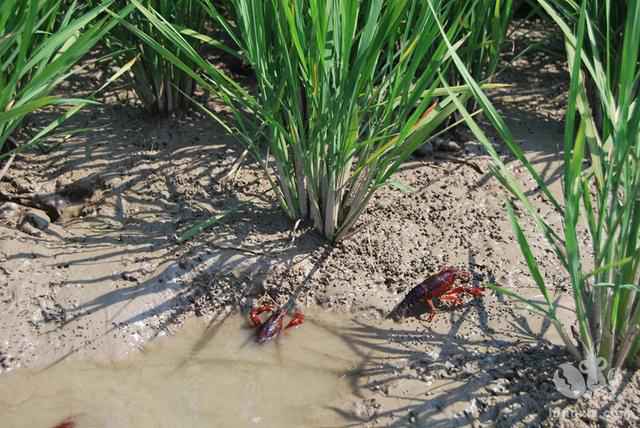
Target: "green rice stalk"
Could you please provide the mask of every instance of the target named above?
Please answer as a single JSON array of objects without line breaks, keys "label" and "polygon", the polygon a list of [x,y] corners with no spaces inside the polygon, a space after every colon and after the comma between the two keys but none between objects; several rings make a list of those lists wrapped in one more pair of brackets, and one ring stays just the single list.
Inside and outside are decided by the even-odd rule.
[{"label": "green rice stalk", "polygon": [[[277,184],[275,189],[283,209],[292,220],[307,219],[331,242],[345,237],[365,208],[373,193],[384,184],[419,145],[423,144],[456,109],[454,100],[467,102],[471,91],[463,84],[445,92],[439,82],[438,73],[448,74],[452,58],[436,24],[438,20],[449,22],[445,35],[459,46],[464,42],[462,23],[468,10],[460,10],[454,3],[442,0],[365,0],[267,0],[263,1],[231,0],[233,26],[211,1],[203,1],[209,16],[239,45],[243,56],[255,71],[257,83],[255,95],[250,94],[231,78],[201,57],[181,29],[139,0],[131,0],[154,27],[153,36],[129,24],[129,29],[176,67],[187,73],[205,89],[217,95],[230,109],[235,121],[232,128],[262,165],[274,165],[267,172]],[[255,130],[262,130],[268,151],[256,143]]]},{"label": "green rice stalk", "polygon": [[[107,8],[113,5],[113,1],[101,1],[96,7],[83,9],[77,1],[47,0],[3,0],[0,4],[0,159],[8,157],[17,151],[27,149],[38,142],[90,101],[82,99],[60,97],[51,94],[58,85],[70,76],[82,70],[74,66],[119,20],[132,10],[131,5],[112,16],[106,13]],[[73,107],[48,124],[27,143],[19,142],[18,148],[11,151],[4,150],[5,143],[20,127],[26,116],[36,111],[54,105],[65,105]]]},{"label": "green rice stalk", "polygon": [[[466,42],[456,51],[474,78],[479,81],[492,80],[500,59],[500,55],[507,36],[507,32],[513,13],[513,0],[478,0],[472,1],[460,0],[456,2],[458,8],[468,10],[464,15],[462,24]],[[452,79],[459,79],[453,69]]]},{"label": "green rice stalk", "polygon": [[[187,96],[193,95],[195,88],[195,80],[165,59],[158,52],[142,42],[136,35],[124,26],[118,26],[105,37],[105,43],[110,51],[121,51],[116,60],[123,64],[135,58],[136,62],[131,74],[132,87],[146,110],[153,114],[167,115],[173,112],[188,107],[190,103]],[[206,14],[200,0],[144,0],[140,2],[144,7],[154,9],[177,28],[184,31],[184,35],[189,38],[195,49],[199,50],[208,40],[204,35],[206,20]],[[127,21],[156,40],[164,40],[154,27],[139,11],[135,11],[128,16]],[[131,2],[123,0],[117,0],[114,7],[123,7]],[[187,57],[178,53],[179,58],[194,67]]]},{"label": "green rice stalk", "polygon": [[[541,7],[557,24],[565,37],[571,80],[564,135],[564,168],[562,205],[553,204],[563,217],[562,231],[556,231],[539,216],[482,131],[467,112],[463,113],[471,129],[493,158],[495,175],[525,208],[525,212],[533,218],[565,267],[572,287],[580,343],[574,344],[556,315],[556,306],[550,299],[550,293],[513,210],[509,209],[509,215],[531,273],[545,299],[544,304],[534,303],[505,288],[493,287],[501,292],[528,303],[530,307],[550,318],[570,352],[578,359],[586,361],[589,369],[594,371],[597,357],[603,357],[610,367],[637,366],[640,349],[640,306],[637,295],[640,272],[640,111],[638,104],[640,65],[638,61],[640,41],[640,0],[617,2],[606,0],[588,0],[580,3],[537,0]],[[538,181],[535,171],[528,160],[520,155],[508,129],[450,45],[450,51],[458,68],[491,122],[512,151]],[[578,233],[585,224],[591,240],[592,251],[585,251]],[[540,189],[547,195],[548,187],[543,184]],[[584,266],[595,266],[590,272]]]}]

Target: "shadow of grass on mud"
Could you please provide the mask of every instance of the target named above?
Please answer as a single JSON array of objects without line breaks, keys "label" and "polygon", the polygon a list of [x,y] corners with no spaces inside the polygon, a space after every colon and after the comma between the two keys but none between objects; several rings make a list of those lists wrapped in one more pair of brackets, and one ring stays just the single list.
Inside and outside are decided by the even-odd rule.
[{"label": "shadow of grass on mud", "polygon": [[[301,249],[296,247],[287,248],[272,255],[256,252],[248,255],[232,250],[217,251],[213,250],[201,251],[188,261],[179,260],[175,263],[170,263],[160,272],[137,284],[115,288],[73,308],[65,308],[66,318],[54,331],[59,331],[85,318],[104,313],[99,319],[105,319],[104,331],[68,352],[51,365],[58,364],[79,351],[91,346],[93,342],[122,328],[156,319],[162,320],[153,329],[152,340],[161,332],[178,323],[188,315],[213,315],[213,320],[205,334],[192,351],[191,357],[195,356],[215,335],[226,318],[239,311],[246,311],[253,300],[258,300],[268,296],[271,301],[278,301],[282,295],[294,301],[309,290],[312,277],[332,251],[331,247],[325,246],[311,270],[291,296],[287,290],[273,288],[267,289],[251,275],[275,264],[291,268],[311,254],[301,254]],[[161,296],[162,302],[158,304],[142,305],[142,309],[132,314],[129,308],[137,299]],[[264,252],[264,244],[259,247]]]},{"label": "shadow of grass on mud", "polygon": [[361,364],[350,373],[353,393],[370,404],[380,403],[367,411],[352,411],[334,407],[332,409],[346,419],[354,422],[345,426],[434,427],[456,427],[470,424],[474,421],[509,427],[520,421],[535,427],[549,416],[548,407],[562,405],[564,399],[555,389],[552,382],[554,370],[570,357],[559,347],[540,339],[548,325],[535,334],[525,319],[514,320],[523,335],[532,333],[528,340],[507,340],[482,335],[479,339],[466,338],[457,333],[465,316],[463,312],[453,323],[449,331],[440,334],[427,325],[423,330],[384,328],[357,321],[353,327],[338,329],[322,326],[345,341],[362,359]]},{"label": "shadow of grass on mud", "polygon": [[[80,112],[66,124],[69,128],[90,127],[90,132],[57,148],[46,156],[38,156],[26,163],[16,165],[18,176],[33,169],[41,171],[47,181],[75,179],[91,180],[105,184],[97,205],[115,205],[114,209],[100,210],[95,214],[63,222],[65,233],[46,243],[56,256],[39,255],[39,263],[50,269],[79,268],[93,274],[60,281],[60,286],[84,286],[126,282],[68,311],[67,324],[115,305],[120,305],[119,315],[134,299],[167,291],[175,295],[164,303],[121,322],[127,324],[144,320],[155,314],[178,311],[176,307],[201,298],[204,290],[219,289],[213,277],[241,271],[251,274],[274,264],[290,265],[295,257],[305,257],[323,245],[309,230],[293,233],[291,223],[279,209],[273,198],[250,183],[220,184],[221,177],[240,153],[240,146],[208,118],[193,112],[174,120],[153,121],[141,117],[137,109],[113,106],[93,106]],[[221,222],[186,244],[179,244],[172,238],[198,222],[229,211],[229,207],[240,207]],[[95,269],[118,260],[129,260],[132,265],[126,272]],[[9,260],[34,258],[32,252],[10,255]],[[303,235],[303,245],[293,245],[292,238]],[[258,169],[248,160],[250,170]],[[39,120],[47,121],[46,111]],[[253,239],[255,234],[268,239]],[[153,272],[145,270],[151,263]]]},{"label": "shadow of grass on mud", "polygon": [[[80,179],[101,183],[99,200],[90,202],[95,213],[62,223],[65,229],[79,229],[75,236],[60,236],[49,247],[59,250],[61,258],[78,252],[68,246],[72,242],[87,250],[106,250],[99,255],[92,255],[76,262],[97,262],[111,258],[143,254],[155,250],[171,251],[174,247],[173,236],[182,233],[192,225],[216,215],[228,212],[230,207],[243,208],[224,219],[225,227],[212,228],[208,236],[214,235],[214,242],[199,240],[201,244],[234,249],[247,253],[268,253],[282,250],[286,240],[290,238],[292,224],[280,210],[273,195],[264,189],[259,176],[252,182],[229,183],[222,179],[242,150],[241,146],[209,118],[194,112],[176,119],[150,120],[141,117],[137,109],[115,106],[91,106],[75,115],[65,126],[70,130],[80,127],[89,128],[88,132],[60,146],[45,156],[35,156],[27,162],[18,163],[15,168],[18,176],[37,169],[43,176],[42,181],[53,182]],[[250,176],[259,175],[261,171],[250,158],[243,163]],[[256,233],[263,235],[273,235],[274,239],[252,245],[249,238]],[[39,121],[46,121],[51,112],[40,113]]]},{"label": "shadow of grass on mud", "polygon": [[[99,205],[108,201],[116,208],[64,222],[64,233],[46,243],[53,255],[39,254],[38,263],[49,269],[75,269],[74,275],[57,282],[60,287],[93,287],[88,298],[71,307],[64,308],[64,320],[56,331],[87,318],[94,324],[104,321],[102,333],[69,351],[57,363],[120,328],[160,317],[159,331],[189,313],[224,310],[225,306],[238,307],[242,297],[256,297],[264,293],[250,277],[277,265],[289,268],[324,247],[322,241],[308,228],[292,232],[292,225],[268,193],[261,190],[260,183],[241,182],[222,185],[221,179],[240,153],[240,146],[209,119],[194,113],[175,120],[151,121],[139,117],[137,112],[128,107],[98,106],[81,111],[66,125],[72,128],[85,125],[92,128],[89,134],[60,146],[46,156],[36,156],[30,164],[19,163],[17,173],[28,175],[30,168],[42,171],[47,181],[81,179],[103,183]],[[240,207],[222,221],[184,245],[173,238],[195,223],[228,211],[230,207]],[[20,253],[9,256],[10,260],[35,258],[33,253]],[[254,174],[258,168],[249,160],[244,166]],[[141,311],[135,302],[146,301]]]}]

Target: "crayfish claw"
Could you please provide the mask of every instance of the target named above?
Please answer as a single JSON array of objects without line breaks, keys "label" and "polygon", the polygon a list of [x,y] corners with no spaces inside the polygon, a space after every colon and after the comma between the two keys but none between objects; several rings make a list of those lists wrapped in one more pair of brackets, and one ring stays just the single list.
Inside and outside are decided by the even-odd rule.
[{"label": "crayfish claw", "polygon": [[258,327],[262,324],[262,320],[260,319],[259,315],[265,312],[272,312],[273,310],[273,306],[271,305],[266,304],[255,308],[252,308],[249,315],[250,320],[254,327]]},{"label": "crayfish claw", "polygon": [[470,294],[471,294],[475,297],[482,297],[484,294],[485,289],[481,287],[474,287],[469,289]]},{"label": "crayfish claw", "polygon": [[301,312],[297,312],[293,314],[293,318],[292,319],[287,325],[285,328],[286,329],[294,327],[301,325],[304,321],[305,317],[304,316]]}]

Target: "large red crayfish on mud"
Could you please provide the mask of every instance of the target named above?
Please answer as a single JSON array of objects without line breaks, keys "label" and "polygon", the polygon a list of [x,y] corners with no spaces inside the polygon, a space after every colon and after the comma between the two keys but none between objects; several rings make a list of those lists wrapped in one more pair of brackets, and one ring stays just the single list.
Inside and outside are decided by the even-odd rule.
[{"label": "large red crayfish on mud", "polygon": [[409,314],[414,313],[417,305],[422,302],[426,303],[429,314],[427,321],[431,321],[437,312],[432,299],[451,302],[457,307],[463,304],[460,294],[466,294],[476,297],[481,297],[485,289],[478,287],[465,287],[461,286],[453,287],[457,280],[463,280],[467,283],[470,279],[470,273],[453,267],[444,267],[440,272],[429,277],[411,290],[405,297],[393,310],[388,317],[397,320],[407,317]]},{"label": "large red crayfish on mud", "polygon": [[[304,322],[304,315],[298,311],[294,312],[291,319],[285,326],[284,322],[287,315],[290,311],[289,304],[278,308],[268,304],[251,309],[249,317],[252,324],[257,329],[256,336],[257,343],[264,343],[279,336],[284,330],[298,326]],[[260,317],[260,313],[271,312],[271,315],[263,322]]]}]

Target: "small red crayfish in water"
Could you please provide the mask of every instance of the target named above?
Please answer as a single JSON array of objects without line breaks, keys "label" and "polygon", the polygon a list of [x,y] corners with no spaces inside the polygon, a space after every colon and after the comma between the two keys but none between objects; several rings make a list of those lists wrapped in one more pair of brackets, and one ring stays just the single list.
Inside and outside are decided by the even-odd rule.
[{"label": "small red crayfish in water", "polygon": [[442,268],[440,272],[429,277],[411,290],[389,315],[389,317],[398,320],[404,318],[413,311],[418,303],[425,302],[429,313],[427,321],[431,321],[434,317],[436,313],[436,309],[433,303],[433,298],[452,302],[457,306],[463,304],[460,294],[468,294],[475,297],[479,297],[483,295],[484,289],[479,287],[453,287],[457,279],[467,281],[471,278],[469,273],[453,267]]},{"label": "small red crayfish in water", "polygon": [[[256,341],[259,343],[264,343],[278,336],[282,331],[299,325],[304,322],[304,315],[299,311],[294,312],[291,320],[284,327],[284,321],[286,316],[289,311],[286,306],[276,309],[271,305],[264,305],[254,308],[250,311],[250,320],[253,326],[257,328]],[[259,315],[265,312],[271,312],[271,314],[264,322],[260,319]]]},{"label": "small red crayfish in water", "polygon": [[76,425],[74,419],[73,421],[73,417],[68,417],[70,418],[67,418],[63,421],[54,426],[53,428],[75,428]]}]

